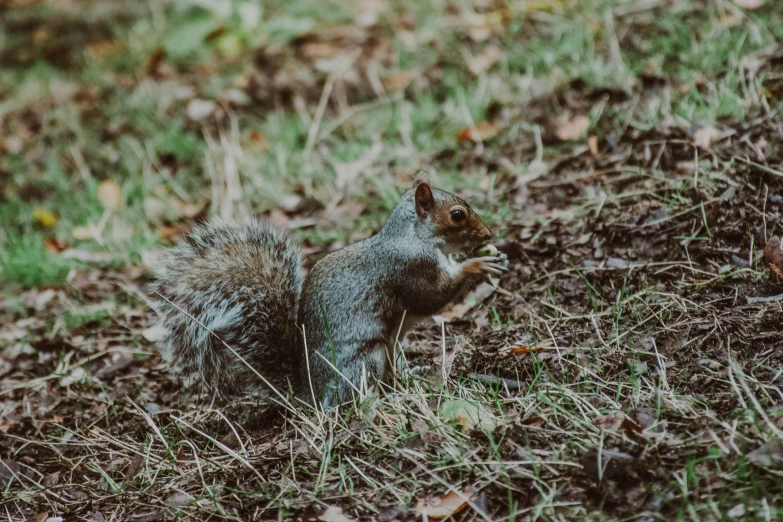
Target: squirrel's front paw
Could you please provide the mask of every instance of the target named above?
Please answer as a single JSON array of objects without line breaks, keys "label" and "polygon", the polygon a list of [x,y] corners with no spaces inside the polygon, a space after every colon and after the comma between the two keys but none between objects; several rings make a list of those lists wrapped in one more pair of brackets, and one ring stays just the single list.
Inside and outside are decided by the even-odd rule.
[{"label": "squirrel's front paw", "polygon": [[506,254],[500,253],[495,256],[485,256],[468,259],[465,263],[465,270],[471,273],[477,274],[487,274],[498,275],[508,270],[508,258]]}]

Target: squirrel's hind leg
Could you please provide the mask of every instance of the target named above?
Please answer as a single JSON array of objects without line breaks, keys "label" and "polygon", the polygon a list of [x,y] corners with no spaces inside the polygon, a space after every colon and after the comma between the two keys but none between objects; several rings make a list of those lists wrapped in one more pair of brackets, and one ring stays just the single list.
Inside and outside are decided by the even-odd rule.
[{"label": "squirrel's hind leg", "polygon": [[387,342],[374,339],[364,343],[358,343],[354,346],[341,347],[341,352],[352,355],[346,360],[324,363],[328,367],[326,371],[332,374],[325,386],[315,393],[320,394],[320,401],[323,407],[327,408],[348,402],[360,396],[379,381],[388,383],[393,373],[393,363]]}]

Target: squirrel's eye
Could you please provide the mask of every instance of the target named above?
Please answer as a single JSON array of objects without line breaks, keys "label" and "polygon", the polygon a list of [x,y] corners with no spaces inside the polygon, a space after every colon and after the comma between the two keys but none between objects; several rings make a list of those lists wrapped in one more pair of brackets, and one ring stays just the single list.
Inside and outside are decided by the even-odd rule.
[{"label": "squirrel's eye", "polygon": [[451,220],[457,223],[463,222],[466,218],[466,214],[463,210],[459,209],[455,209],[450,212]]}]

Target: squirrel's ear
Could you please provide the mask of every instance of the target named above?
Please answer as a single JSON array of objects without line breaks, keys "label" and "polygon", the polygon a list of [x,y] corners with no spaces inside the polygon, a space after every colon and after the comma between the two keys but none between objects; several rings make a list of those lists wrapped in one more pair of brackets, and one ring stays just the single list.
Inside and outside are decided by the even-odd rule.
[{"label": "squirrel's ear", "polygon": [[430,180],[428,176],[425,172],[421,171],[420,171],[414,180],[413,187],[415,189],[421,184],[423,183],[429,185],[431,185]]},{"label": "squirrel's ear", "polygon": [[417,178],[419,181],[419,177],[423,175],[427,181],[421,181],[414,185],[415,189],[415,202],[417,214],[421,217],[423,217],[429,213],[434,208],[434,199],[429,181],[426,177],[426,174],[420,174]]}]

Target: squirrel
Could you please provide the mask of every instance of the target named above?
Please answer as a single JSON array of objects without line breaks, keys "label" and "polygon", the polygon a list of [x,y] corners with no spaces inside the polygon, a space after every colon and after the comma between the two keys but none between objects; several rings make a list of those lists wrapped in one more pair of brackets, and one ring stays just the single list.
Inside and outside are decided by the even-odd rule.
[{"label": "squirrel", "polygon": [[[301,250],[277,228],[265,222],[250,220],[234,223],[216,222],[197,228],[178,245],[168,250],[152,285],[166,332],[158,345],[162,357],[189,380],[206,386],[221,395],[257,389],[262,380],[279,389],[291,387],[300,400],[327,408],[349,401],[363,382],[388,381],[393,373],[395,344],[418,320],[436,313],[481,280],[507,270],[508,260],[504,254],[470,256],[493,237],[491,231],[465,201],[450,193],[432,187],[427,174],[419,173],[378,234],[325,256],[304,276]],[[461,261],[454,260],[457,255],[469,256]]]}]

